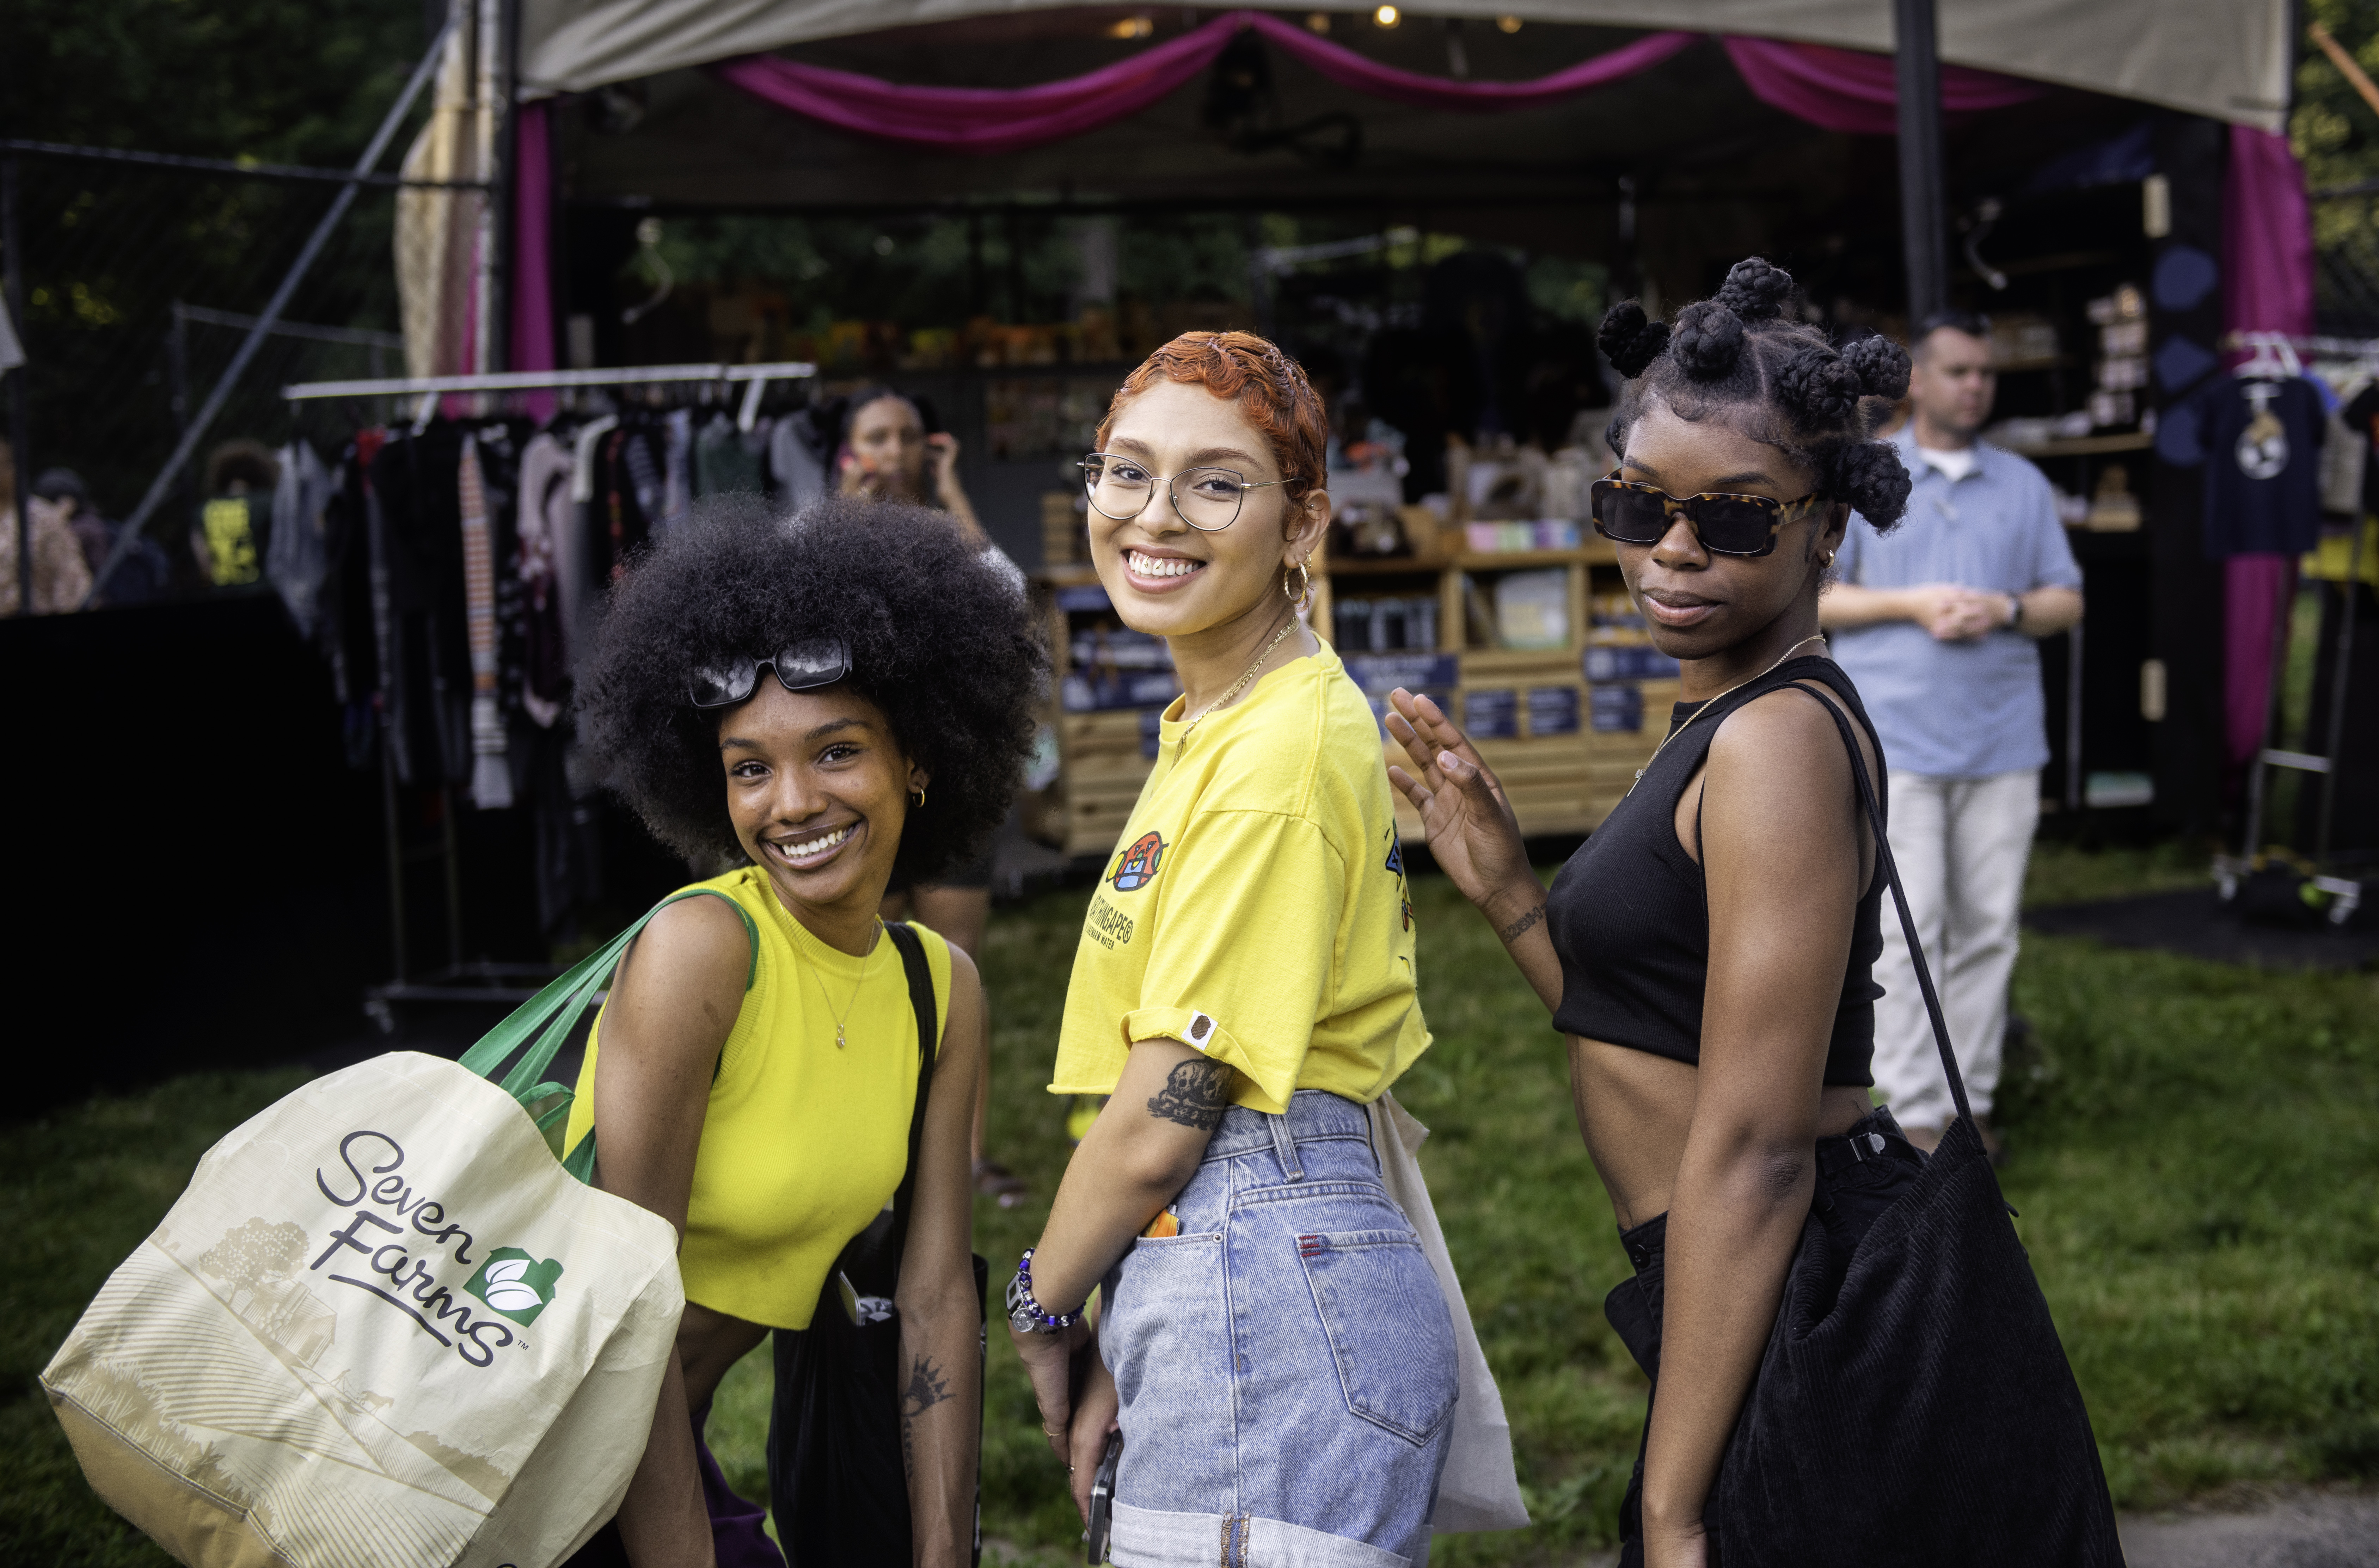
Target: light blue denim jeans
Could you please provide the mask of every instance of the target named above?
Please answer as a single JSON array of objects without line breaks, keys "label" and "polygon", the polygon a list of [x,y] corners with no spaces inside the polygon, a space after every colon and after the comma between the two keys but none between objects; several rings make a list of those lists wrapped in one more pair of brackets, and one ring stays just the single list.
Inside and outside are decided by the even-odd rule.
[{"label": "light blue denim jeans", "polygon": [[1100,1348],[1118,1388],[1124,1443],[1115,1497],[1111,1560],[1125,1568],[1414,1568],[1426,1562],[1432,1509],[1457,1395],[1456,1349],[1444,1295],[1407,1219],[1384,1191],[1363,1107],[1326,1092],[1298,1091],[1285,1117],[1230,1108],[1176,1205],[1179,1235],[1138,1240],[1105,1280]]}]

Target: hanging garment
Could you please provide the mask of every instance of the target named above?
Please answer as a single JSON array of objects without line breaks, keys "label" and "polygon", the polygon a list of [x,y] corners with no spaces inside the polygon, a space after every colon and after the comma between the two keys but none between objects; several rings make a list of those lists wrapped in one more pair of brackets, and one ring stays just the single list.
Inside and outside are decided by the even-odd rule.
[{"label": "hanging garment", "polygon": [[2218,380],[2195,399],[2205,435],[2204,547],[2208,560],[2261,554],[2294,556],[2315,547],[2320,525],[2320,450],[2326,418],[2319,392],[2305,377],[2278,380],[2236,379]]},{"label": "hanging garment", "polygon": [[833,431],[822,428],[818,410],[804,408],[776,421],[767,449],[770,481],[788,513],[798,512],[827,491],[826,471],[833,440]]},{"label": "hanging garment", "polygon": [[693,411],[681,408],[669,412],[662,422],[663,463],[663,492],[657,527],[664,530],[682,521],[691,508],[693,497]]},{"label": "hanging garment", "polygon": [[498,700],[498,638],[494,563],[477,438],[467,435],[463,440],[458,478],[465,599],[472,682],[470,711],[471,739],[475,760],[470,784],[473,802],[481,810],[510,808],[513,803],[512,779],[506,762],[505,734]]},{"label": "hanging garment", "polygon": [[459,487],[463,430],[441,417],[388,441],[370,464],[370,493],[377,501],[383,531],[379,559],[386,576],[389,636],[382,656],[383,684],[401,782],[469,784],[476,767],[471,722],[470,650],[466,627]]},{"label": "hanging garment", "polygon": [[317,620],[317,604],[328,569],[323,517],[333,486],[332,476],[310,444],[301,440],[282,448],[276,454],[279,475],[272,502],[272,520],[265,561],[265,575],[280,595],[301,635],[311,638]]},{"label": "hanging garment", "polygon": [[696,496],[738,492],[759,493],[764,489],[762,472],[767,447],[766,428],[757,428],[748,435],[739,429],[724,410],[714,413],[694,440],[694,486]]},{"label": "hanging garment", "polygon": [[570,497],[574,468],[572,452],[550,432],[533,437],[522,457],[517,510],[517,572],[520,585],[523,656],[522,704],[526,716],[541,728],[550,728],[560,718],[567,695],[570,667],[568,628],[560,590],[561,560],[574,506]]},{"label": "hanging garment", "polygon": [[272,497],[243,492],[209,498],[199,508],[197,553],[210,581],[218,588],[251,585],[263,578],[272,521]]}]

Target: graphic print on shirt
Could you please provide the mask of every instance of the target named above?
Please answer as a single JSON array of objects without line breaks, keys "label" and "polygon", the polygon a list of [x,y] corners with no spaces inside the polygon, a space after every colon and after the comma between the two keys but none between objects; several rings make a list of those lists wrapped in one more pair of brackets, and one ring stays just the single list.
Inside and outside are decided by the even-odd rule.
[{"label": "graphic print on shirt", "polygon": [[1110,880],[1117,892],[1130,892],[1145,886],[1155,878],[1165,846],[1159,834],[1152,830],[1134,841],[1124,852]]},{"label": "graphic print on shirt", "polygon": [[2268,406],[2278,388],[2274,383],[2250,384],[2245,391],[2255,411],[2236,442],[2235,454],[2240,470],[2252,480],[2275,479],[2287,468],[2290,454],[2285,428]]},{"label": "graphic print on shirt", "polygon": [[1392,823],[1385,832],[1389,846],[1384,864],[1386,869],[1397,878],[1403,929],[1409,931],[1413,923],[1413,911],[1409,896],[1409,888],[1401,850],[1401,842]]}]

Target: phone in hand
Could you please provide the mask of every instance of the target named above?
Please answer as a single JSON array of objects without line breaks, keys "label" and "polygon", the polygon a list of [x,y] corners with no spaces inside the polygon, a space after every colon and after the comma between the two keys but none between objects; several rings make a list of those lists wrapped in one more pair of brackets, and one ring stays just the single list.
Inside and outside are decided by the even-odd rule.
[{"label": "phone in hand", "polygon": [[1093,1566],[1107,1562],[1113,1496],[1122,1443],[1122,1433],[1118,1430],[1109,1433],[1101,1462],[1095,1473],[1090,1496],[1086,1562]]}]

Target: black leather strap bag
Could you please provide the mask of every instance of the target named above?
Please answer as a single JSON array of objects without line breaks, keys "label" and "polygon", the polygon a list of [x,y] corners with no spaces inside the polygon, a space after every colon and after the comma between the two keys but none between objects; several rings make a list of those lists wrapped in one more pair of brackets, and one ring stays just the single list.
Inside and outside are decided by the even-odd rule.
[{"label": "black leather strap bag", "polygon": [[[790,1568],[908,1568],[912,1561],[912,1521],[899,1423],[901,1386],[899,1315],[893,1305],[912,1204],[938,1034],[936,1002],[922,942],[905,924],[888,923],[884,929],[900,955],[919,1030],[918,1081],[908,1140],[907,1166],[891,1205],[847,1245],[829,1272],[807,1331],[774,1331],[775,1381],[767,1449],[773,1516]],[[985,1261],[972,1260],[980,1310],[987,1284]],[[980,1561],[979,1477],[974,1560]]]},{"label": "black leather strap bag", "polygon": [[1805,1224],[1762,1361],[1704,1511],[1714,1565],[2121,1565],[2110,1500],[2085,1407],[1977,1130],[1890,846],[1875,789],[1846,716],[1826,702],[1848,749],[1958,1113],[1914,1186],[1875,1222],[1842,1269],[1816,1216]]}]

